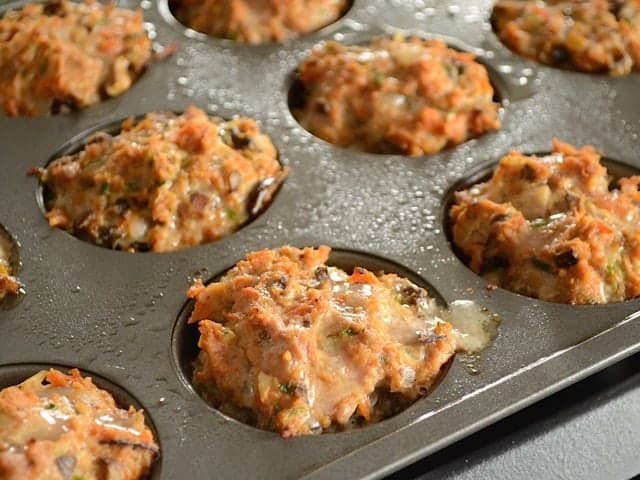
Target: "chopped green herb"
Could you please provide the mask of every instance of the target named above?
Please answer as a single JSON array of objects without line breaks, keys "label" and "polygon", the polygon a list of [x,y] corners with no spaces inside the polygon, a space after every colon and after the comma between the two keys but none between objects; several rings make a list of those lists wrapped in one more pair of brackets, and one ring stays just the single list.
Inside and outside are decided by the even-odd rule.
[{"label": "chopped green herb", "polygon": [[85,167],[85,169],[92,169],[94,170],[98,168],[103,166],[106,162],[106,157],[102,156],[95,159],[89,162]]},{"label": "chopped green herb", "polygon": [[622,267],[621,263],[619,259],[618,259],[613,262],[607,265],[606,269],[606,273],[609,277],[613,276],[617,276],[621,273]]},{"label": "chopped green herb", "polygon": [[127,192],[136,192],[140,191],[141,187],[140,186],[137,182],[133,181],[127,181],[125,184],[125,185]]},{"label": "chopped green herb", "polygon": [[532,257],[532,262],[536,268],[537,268],[548,273],[553,273],[554,271],[553,266],[550,264],[546,262],[535,257]]},{"label": "chopped green herb", "polygon": [[105,182],[101,184],[100,189],[100,194],[106,196],[110,195],[111,191],[111,188],[109,184]]},{"label": "chopped green herb", "polygon": [[238,216],[237,212],[233,209],[231,208],[227,208],[226,211],[226,215],[229,220],[233,222],[234,221],[238,220]]},{"label": "chopped green herb", "polygon": [[280,391],[286,394],[292,394],[295,390],[296,386],[290,383],[286,383],[288,384],[280,384]]},{"label": "chopped green herb", "polygon": [[545,21],[543,17],[534,13],[530,13],[524,17],[523,21],[524,29],[529,32],[537,30],[541,25],[545,23]]},{"label": "chopped green herb", "polygon": [[341,332],[342,335],[347,336],[354,336],[358,334],[360,332],[351,327],[349,327],[344,329]]},{"label": "chopped green herb", "polygon": [[57,408],[55,404],[51,403],[50,403],[45,406],[45,409],[50,410],[55,409]]},{"label": "chopped green herb", "polygon": [[585,208],[589,211],[593,211],[595,209],[593,201],[590,199],[588,198],[584,200],[584,204]]},{"label": "chopped green herb", "polygon": [[385,80],[385,76],[382,72],[376,71],[375,70],[373,78],[375,83],[378,87],[382,86]]},{"label": "chopped green herb", "polygon": [[[620,272],[620,276],[615,274],[611,274],[607,273],[605,277],[606,286],[608,287],[608,291],[611,296],[610,299],[616,298],[619,300],[624,300],[625,293],[624,278]],[[592,303],[597,303],[596,301]]]},{"label": "chopped green herb", "polygon": [[132,34],[127,34],[124,38],[125,43],[127,41],[132,42],[130,41],[135,41],[145,36],[145,34],[137,33],[130,33]]},{"label": "chopped green herb", "polygon": [[540,228],[549,225],[552,219],[549,217],[545,218],[537,218],[529,221],[529,225],[534,228]]},{"label": "chopped green herb", "polygon": [[534,228],[540,228],[548,225],[557,220],[563,219],[566,215],[563,213],[556,213],[547,217],[543,217],[534,219],[529,221],[529,225]]},{"label": "chopped green herb", "polygon": [[608,264],[606,268],[605,279],[608,285],[612,288],[616,290],[618,289],[622,281],[624,274],[621,261],[617,259],[609,264]]},{"label": "chopped green herb", "polygon": [[296,406],[286,411],[286,416],[289,417],[295,417],[303,415],[308,412],[307,411],[304,407]]},{"label": "chopped green herb", "polygon": [[455,78],[457,75],[458,70],[455,66],[450,63],[445,61],[441,64],[446,72],[448,77],[451,78]]}]

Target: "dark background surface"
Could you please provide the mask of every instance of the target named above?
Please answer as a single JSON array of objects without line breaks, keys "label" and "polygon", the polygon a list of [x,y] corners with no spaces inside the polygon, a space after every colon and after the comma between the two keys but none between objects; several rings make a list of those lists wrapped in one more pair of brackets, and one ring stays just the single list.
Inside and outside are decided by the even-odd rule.
[{"label": "dark background surface", "polygon": [[444,478],[465,479],[503,479],[526,478],[545,479],[549,478],[568,479],[625,479],[640,475],[640,353],[629,358],[451,446],[388,477],[387,480]]}]

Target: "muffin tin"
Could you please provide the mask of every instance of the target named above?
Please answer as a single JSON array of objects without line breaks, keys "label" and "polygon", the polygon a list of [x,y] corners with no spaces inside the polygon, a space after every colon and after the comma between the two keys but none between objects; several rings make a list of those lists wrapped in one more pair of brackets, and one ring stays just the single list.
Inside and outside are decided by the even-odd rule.
[{"label": "muffin tin", "polygon": [[[474,0],[457,3],[435,0],[356,0],[348,13],[336,23],[310,36],[280,44],[249,46],[191,34],[172,18],[166,2],[140,1],[157,43],[178,43],[176,55],[151,67],[126,94],[78,113],[38,119],[0,118],[1,180],[0,222],[20,243],[21,279],[27,291],[21,301],[0,313],[0,388],[27,377],[35,364],[80,368],[120,387],[116,397],[135,399],[146,411],[159,436],[161,455],[151,478],[377,478],[398,469],[627,356],[640,349],[640,300],[597,306],[558,305],[528,298],[499,289],[491,290],[457,258],[445,234],[446,206],[454,186],[476,177],[514,147],[527,152],[548,151],[554,135],[576,145],[593,144],[607,156],[633,169],[640,167],[637,149],[640,127],[640,74],[617,79],[556,70],[519,58],[500,44],[488,24],[491,2]],[[226,270],[250,251],[287,244],[299,246],[326,244],[338,249],[340,266],[369,263],[402,273],[413,272],[445,300],[469,299],[499,315],[503,321],[495,343],[478,357],[458,355],[436,391],[400,414],[375,425],[343,433],[288,439],[244,425],[217,412],[195,393],[183,371],[187,349],[180,347],[180,325],[188,287],[196,274],[208,280]],[[270,207],[248,226],[217,242],[177,252],[128,254],[91,245],[46,224],[37,181],[25,174],[31,166],[44,166],[63,145],[95,127],[155,110],[182,111],[191,102],[219,116],[248,115],[260,120],[291,172]],[[355,44],[394,31],[441,37],[454,46],[476,52],[491,69],[504,106],[502,129],[436,155],[414,158],[363,153],[337,148],[318,139],[298,126],[286,102],[297,64],[315,43],[330,38]],[[119,2],[124,6],[138,6],[134,0]]]}]

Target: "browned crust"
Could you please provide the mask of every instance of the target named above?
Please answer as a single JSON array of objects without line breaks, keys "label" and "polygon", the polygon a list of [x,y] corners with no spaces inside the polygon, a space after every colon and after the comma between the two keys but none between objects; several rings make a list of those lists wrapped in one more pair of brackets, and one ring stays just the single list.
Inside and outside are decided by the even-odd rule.
[{"label": "browned crust", "polygon": [[625,75],[640,68],[640,0],[536,1],[500,0],[495,3],[492,18],[496,32],[505,45],[521,55],[549,65],[591,73],[607,73],[614,76]]},{"label": "browned crust", "polygon": [[104,98],[117,96],[129,88],[142,73],[152,59],[151,42],[144,28],[142,13],[119,8],[110,3],[103,5],[93,0],[77,3],[66,0],[44,3],[30,3],[17,10],[6,13],[0,20],[0,103],[8,116],[42,116],[70,109],[83,108],[97,103]]},{"label": "browned crust", "polygon": [[399,35],[391,38],[376,38],[367,46],[347,46],[332,41],[316,47],[300,66],[299,78],[304,90],[304,106],[294,109],[294,115],[307,130],[332,144],[377,153],[400,153],[408,155],[421,155],[435,153],[500,127],[499,105],[493,101],[494,93],[486,68],[477,62],[472,54],[453,50],[440,40],[426,40],[415,37],[407,38]]},{"label": "browned crust", "polygon": [[440,311],[424,290],[392,274],[377,275],[357,267],[351,275],[326,266],[329,247],[297,249],[290,246],[274,250],[264,250],[251,253],[219,281],[206,286],[198,281],[187,294],[196,301],[189,322],[198,323],[200,334],[198,345],[201,350],[193,374],[195,383],[217,408],[246,422],[290,436],[349,428],[358,423],[371,423],[398,412],[424,394],[438,378],[442,367],[453,355],[456,347],[451,324],[439,319]]},{"label": "browned crust", "polygon": [[456,193],[450,212],[453,241],[467,259],[472,270],[485,276],[491,283],[515,292],[549,301],[574,304],[614,302],[637,297],[640,293],[640,196],[638,189],[640,177],[635,176],[618,180],[619,189],[610,190],[606,168],[600,162],[600,155],[591,147],[576,148],[556,140],[553,144],[553,155],[545,158],[524,155],[515,151],[502,158],[490,181]]}]

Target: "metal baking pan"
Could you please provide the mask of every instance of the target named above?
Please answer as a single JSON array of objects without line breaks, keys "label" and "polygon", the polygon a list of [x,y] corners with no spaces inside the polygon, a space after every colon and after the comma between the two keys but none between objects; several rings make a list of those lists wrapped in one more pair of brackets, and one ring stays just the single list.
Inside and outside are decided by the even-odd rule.
[{"label": "metal baking pan", "polygon": [[[513,147],[528,152],[548,151],[553,136],[578,145],[593,144],[611,158],[632,168],[640,167],[637,148],[640,131],[640,74],[616,79],[551,69],[517,57],[500,44],[489,27],[490,2],[358,0],[339,22],[308,37],[278,45],[248,46],[192,35],[171,18],[166,1],[141,1],[159,43],[178,42],[175,56],[150,68],[128,93],[82,112],[40,119],[0,118],[0,195],[0,221],[20,243],[21,272],[27,293],[16,306],[0,312],[0,386],[6,386],[39,364],[76,367],[120,388],[118,395],[144,407],[158,434],[162,454],[152,478],[376,478],[392,472],[629,355],[640,350],[640,300],[597,306],[570,306],[542,302],[501,290],[490,290],[483,279],[473,274],[455,255],[444,232],[444,211],[451,188],[485,170]],[[236,422],[211,408],[192,390],[183,372],[184,338],[176,325],[186,301],[184,293],[195,273],[211,279],[251,251],[285,244],[300,246],[326,244],[341,250],[341,263],[369,261],[393,271],[399,265],[418,275],[447,301],[469,298],[503,318],[498,338],[478,359],[458,356],[434,393],[400,414],[378,424],[350,432],[289,439]],[[258,118],[292,171],[269,209],[234,235],[210,244],[170,254],[129,254],[96,247],[48,226],[43,214],[38,183],[25,174],[31,166],[43,166],[68,141],[97,126],[155,110],[182,111],[191,102],[225,118],[240,113]],[[314,43],[331,38],[359,44],[374,35],[397,30],[442,37],[456,47],[475,51],[490,68],[504,105],[503,129],[436,155],[416,158],[362,153],[336,148],[312,136],[295,122],[286,103],[296,65]]]}]

